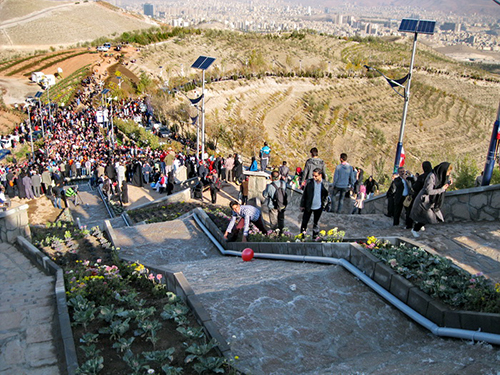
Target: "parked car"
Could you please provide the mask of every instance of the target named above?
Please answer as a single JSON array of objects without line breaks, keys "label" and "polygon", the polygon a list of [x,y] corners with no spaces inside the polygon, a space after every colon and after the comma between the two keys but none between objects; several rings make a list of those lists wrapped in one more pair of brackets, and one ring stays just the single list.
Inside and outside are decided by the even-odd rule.
[{"label": "parked car", "polygon": [[97,49],[97,51],[102,52],[106,52],[110,49],[108,47],[104,46],[98,46]]},{"label": "parked car", "polygon": [[160,127],[158,130],[159,135],[163,138],[167,138],[170,134],[170,130],[165,126],[164,127]]}]

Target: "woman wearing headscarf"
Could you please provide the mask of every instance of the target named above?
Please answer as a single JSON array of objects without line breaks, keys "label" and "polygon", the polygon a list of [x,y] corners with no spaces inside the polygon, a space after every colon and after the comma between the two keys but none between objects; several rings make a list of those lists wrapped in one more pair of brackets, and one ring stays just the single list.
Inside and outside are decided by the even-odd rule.
[{"label": "woman wearing headscarf", "polygon": [[442,162],[431,171],[425,180],[424,185],[416,197],[410,216],[415,222],[411,233],[416,237],[421,237],[419,232],[425,224],[434,224],[440,222],[444,222],[444,218],[441,209],[444,199],[445,192],[452,182],[449,177],[452,170],[451,164],[447,162]]},{"label": "woman wearing headscarf", "polygon": [[[432,164],[428,161],[424,161],[422,164],[423,173],[419,175],[415,182],[411,185],[411,196],[412,200],[407,210],[406,225],[406,229],[413,229],[413,221],[411,218],[411,211],[418,195],[424,186],[427,177],[432,171]],[[426,229],[423,227],[419,230],[423,231]]]},{"label": "woman wearing headscarf", "polygon": [[251,163],[250,168],[249,166],[249,171],[259,171],[257,163],[255,156],[252,156]]}]

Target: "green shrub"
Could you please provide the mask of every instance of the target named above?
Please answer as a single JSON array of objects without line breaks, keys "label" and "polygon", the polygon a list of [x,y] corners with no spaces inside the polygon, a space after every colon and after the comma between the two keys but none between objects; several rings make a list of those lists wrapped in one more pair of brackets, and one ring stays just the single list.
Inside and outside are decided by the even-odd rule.
[{"label": "green shrub", "polygon": [[453,173],[454,179],[454,184],[452,185],[452,189],[464,189],[474,187],[476,177],[480,174],[480,172],[476,162],[469,154],[466,154],[462,160],[457,160],[455,164]]}]

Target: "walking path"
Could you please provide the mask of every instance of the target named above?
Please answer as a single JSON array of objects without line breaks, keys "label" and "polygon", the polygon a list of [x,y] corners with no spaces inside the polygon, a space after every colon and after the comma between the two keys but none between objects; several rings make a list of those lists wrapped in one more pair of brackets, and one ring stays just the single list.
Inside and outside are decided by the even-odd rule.
[{"label": "walking path", "polygon": [[54,277],[46,275],[36,267],[21,253],[11,245],[4,243],[0,243],[0,305],[0,374],[56,375],[60,373],[59,364],[64,365],[64,359],[58,356],[60,340],[57,328],[54,288]]}]

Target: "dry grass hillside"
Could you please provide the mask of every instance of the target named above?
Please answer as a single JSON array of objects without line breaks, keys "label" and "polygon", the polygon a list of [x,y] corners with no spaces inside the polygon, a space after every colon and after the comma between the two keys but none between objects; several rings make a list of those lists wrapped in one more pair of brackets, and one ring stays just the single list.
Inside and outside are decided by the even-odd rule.
[{"label": "dry grass hillside", "polygon": [[[395,147],[398,139],[404,100],[395,94],[385,80],[376,75],[367,74],[364,64],[375,66],[393,78],[402,78],[408,71],[411,47],[407,39],[348,41],[331,37],[312,35],[289,37],[246,35],[221,31],[211,31],[204,34],[177,39],[150,46],[144,50],[134,72],[139,75],[141,70],[160,80],[168,79],[169,87],[200,77],[200,72],[188,68],[199,55],[214,56],[217,60],[207,72],[207,77],[229,76],[234,73],[253,74],[253,78],[212,82],[207,85],[206,122],[208,136],[221,152],[240,151],[249,156],[256,155],[265,139],[272,145],[275,165],[286,159],[294,166],[302,165],[311,147],[317,146],[332,170],[341,152],[348,152],[352,164],[360,166],[372,174],[390,170],[394,161]],[[435,163],[445,160],[456,161],[469,154],[479,165],[483,165],[498,104],[499,78],[451,60],[419,43],[415,65],[404,142],[408,166],[417,172],[422,161],[428,159]],[[165,113],[171,113],[176,108],[186,108],[187,99],[182,95],[177,95],[176,99],[166,98],[160,104],[166,108]],[[302,74],[316,77],[287,77],[292,71],[296,75],[302,70]],[[193,98],[201,92],[198,87],[197,93],[191,92],[186,94]],[[190,123],[186,112],[183,122]],[[265,76],[271,72],[282,76]]]},{"label": "dry grass hillside", "polygon": [[102,2],[88,2],[80,1],[74,2],[18,0],[3,0],[0,4],[0,48],[5,49],[45,49],[51,47],[75,45],[82,42],[87,42],[103,37],[110,37],[126,31],[145,29],[153,26],[150,21],[126,12]]}]

